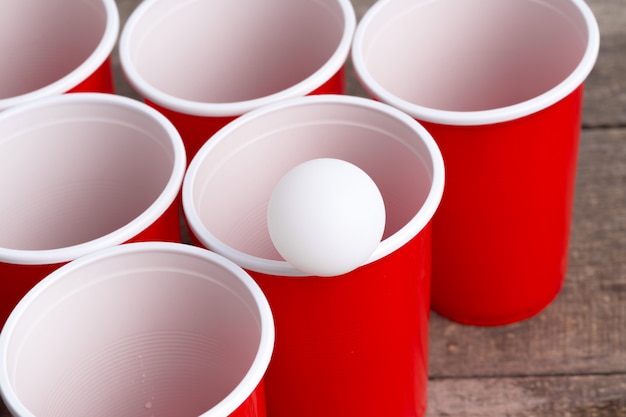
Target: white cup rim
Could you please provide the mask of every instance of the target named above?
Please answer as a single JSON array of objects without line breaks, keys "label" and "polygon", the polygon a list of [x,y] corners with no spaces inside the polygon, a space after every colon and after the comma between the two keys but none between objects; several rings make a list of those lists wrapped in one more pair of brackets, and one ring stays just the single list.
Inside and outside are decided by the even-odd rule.
[{"label": "white cup rim", "polygon": [[81,257],[57,269],[35,285],[20,301],[13,310],[0,333],[0,392],[8,407],[15,413],[21,417],[35,417],[18,398],[13,391],[12,384],[9,378],[9,366],[6,361],[10,340],[10,335],[14,332],[20,317],[33,301],[37,299],[39,295],[60,280],[68,273],[95,262],[114,257],[120,254],[147,252],[173,252],[192,256],[216,263],[237,277],[251,293],[259,308],[260,322],[262,330],[258,350],[249,370],[236,387],[217,404],[201,416],[206,417],[217,417],[229,415],[251,395],[264,376],[272,355],[275,337],[275,331],[273,317],[269,304],[263,292],[253,279],[242,269],[230,260],[204,249],[181,243],[156,242],[148,242],[130,243],[111,247]]},{"label": "white cup rim", "polygon": [[33,265],[56,264],[70,261],[95,251],[126,242],[144,230],[158,219],[175,201],[180,191],[186,167],[186,156],[182,138],[171,122],[159,112],[145,104],[133,99],[118,95],[103,93],[73,93],[49,97],[10,108],[0,113],[0,123],[12,117],[38,109],[64,104],[85,103],[104,103],[129,109],[146,114],[160,126],[170,139],[174,153],[172,168],[167,184],[157,198],[147,209],[134,219],[117,230],[95,239],[70,246],[60,248],[36,250],[15,249],[0,247],[0,262],[25,265]]},{"label": "white cup rim", "polygon": [[41,88],[16,96],[5,98],[0,98],[0,110],[7,109],[11,107],[35,100],[67,92],[78,85],[93,73],[110,57],[117,42],[120,28],[120,19],[117,5],[114,0],[101,0],[104,6],[106,15],[106,24],[105,31],[100,41],[97,46],[87,59],[76,68],[61,78]]},{"label": "white cup rim", "polygon": [[252,120],[282,109],[319,103],[343,104],[368,108],[385,113],[408,127],[419,136],[428,150],[433,166],[433,176],[430,190],[426,199],[416,214],[400,229],[380,242],[378,246],[366,263],[371,263],[388,255],[407,243],[421,231],[431,220],[440,203],[444,187],[444,167],[443,158],[437,144],[428,131],[415,120],[403,112],[383,103],[353,95],[324,95],[308,96],[291,99],[265,106],[247,113],[231,122],[221,129],[205,143],[190,163],[183,182],[182,195],[184,213],[193,234],[208,248],[232,260],[237,264],[249,270],[272,275],[297,277],[307,275],[285,261],[271,260],[250,255],[237,250],[221,241],[204,227],[193,201],[194,180],[206,156],[235,130]]},{"label": "white cup rim", "polygon": [[296,84],[285,89],[265,96],[247,100],[231,102],[220,102],[216,103],[195,101],[180,98],[162,91],[145,80],[132,63],[130,47],[132,33],[142,16],[154,5],[161,0],[144,0],[132,13],[125,24],[120,37],[119,48],[119,53],[122,69],[129,82],[142,96],[158,105],[173,111],[185,114],[208,117],[219,117],[238,116],[256,108],[285,99],[305,95],[310,93],[322,85],[339,71],[344,65],[349,56],[356,24],[356,17],[354,9],[350,0],[333,0],[338,3],[342,11],[344,28],[340,42],[330,58],[310,76]]},{"label": "white cup rim", "polygon": [[452,111],[436,109],[409,102],[388,91],[371,75],[363,58],[364,42],[365,34],[369,25],[380,11],[395,0],[380,0],[367,11],[357,26],[354,37],[351,57],[355,69],[366,90],[382,101],[402,110],[416,119],[428,122],[450,125],[465,126],[474,126],[505,122],[521,118],[540,111],[556,103],[571,93],[583,83],[595,65],[599,53],[600,35],[597,21],[592,11],[584,0],[570,0],[583,16],[588,33],[586,49],[578,65],[564,80],[544,93],[525,101],[512,105],[487,110],[473,111]]}]

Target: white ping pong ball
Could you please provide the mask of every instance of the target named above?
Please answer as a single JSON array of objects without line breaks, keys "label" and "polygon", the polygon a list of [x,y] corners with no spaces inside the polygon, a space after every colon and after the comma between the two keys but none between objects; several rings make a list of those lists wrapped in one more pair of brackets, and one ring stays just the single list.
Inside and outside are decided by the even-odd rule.
[{"label": "white ping pong ball", "polygon": [[343,160],[328,158],[321,158],[307,161],[293,168],[284,175],[273,190],[268,206],[267,219],[270,237],[279,254],[290,264],[306,274],[318,276],[335,276],[349,272],[366,263],[379,244],[383,235],[386,217],[383,198],[374,181],[360,168]]}]

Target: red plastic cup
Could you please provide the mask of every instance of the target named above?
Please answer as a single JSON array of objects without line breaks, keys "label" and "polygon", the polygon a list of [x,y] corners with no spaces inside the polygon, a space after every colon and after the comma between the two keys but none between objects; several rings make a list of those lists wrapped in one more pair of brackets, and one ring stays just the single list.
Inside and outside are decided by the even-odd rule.
[{"label": "red plastic cup", "polygon": [[62,264],[94,251],[129,241],[148,240],[181,241],[178,198],[186,166],[184,147],[179,134],[165,117],[141,102],[112,94],[90,93],[76,93],[39,100],[0,112],[0,248],[0,326],[21,297],[37,282]]},{"label": "red plastic cup", "polygon": [[566,272],[584,81],[595,63],[599,46],[598,26],[590,9],[581,0],[488,0],[477,2],[450,0],[419,1],[409,0],[385,0],[377,3],[366,13],[356,30],[352,55],[356,73],[372,96],[410,114],[425,126],[440,147],[446,164],[447,180],[441,206],[433,220],[433,261],[432,308],[456,322],[478,325],[501,325],[529,318],[548,306],[560,291]]},{"label": "red plastic cup", "polygon": [[246,272],[227,259],[203,249],[178,243],[149,242],[119,245],[84,256],[60,268],[41,281],[23,298],[9,317],[0,336],[0,391],[10,411],[15,417],[74,416],[209,416],[266,417],[263,378],[273,350],[274,327],[268,302],[258,286]]},{"label": "red plastic cup", "polygon": [[22,0],[3,2],[0,6],[0,50],[2,54],[2,70],[0,74],[0,110],[41,98],[69,92],[91,92],[114,93],[114,86],[110,57],[117,41],[120,23],[117,6],[114,0]]},{"label": "red plastic cup", "polygon": [[[274,315],[276,330],[276,346],[266,377],[267,413],[273,417],[300,416],[415,416],[424,414],[426,406],[430,277],[430,222],[442,194],[444,179],[443,161],[436,145],[429,134],[409,116],[387,105],[367,99],[340,95],[324,95],[285,100],[250,112],[227,125],[202,147],[189,166],[183,185],[183,210],[196,243],[223,255],[247,270],[266,294]],[[336,158],[352,163],[366,172],[379,187],[386,207],[386,227],[382,241],[365,265],[343,275],[331,277],[306,276],[281,258],[270,240],[267,224],[267,205],[274,187],[287,171],[305,161],[318,158]]]},{"label": "red plastic cup", "polygon": [[206,140],[231,120],[255,108],[284,99],[312,94],[345,93],[345,67],[356,23],[355,13],[350,0],[296,2],[289,0],[190,0],[182,3],[178,0],[145,0],[135,9],[125,25],[120,40],[121,66],[130,84],[148,103],[162,112],[174,123],[183,138],[190,160]]}]

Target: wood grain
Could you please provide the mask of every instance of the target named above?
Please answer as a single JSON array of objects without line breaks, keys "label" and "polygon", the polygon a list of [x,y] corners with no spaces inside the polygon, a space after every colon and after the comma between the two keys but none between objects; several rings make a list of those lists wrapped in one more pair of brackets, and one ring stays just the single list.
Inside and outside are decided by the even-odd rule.
[{"label": "wood grain", "polygon": [[626,415],[626,375],[601,375],[499,378],[461,379],[450,378],[430,380],[429,404],[428,417],[483,417],[487,416],[510,417],[536,417],[540,416],[563,417],[588,417],[593,416],[614,417]]},{"label": "wood grain", "polygon": [[597,62],[586,83],[586,97],[583,109],[583,123],[586,128],[626,126],[626,8],[626,3],[622,0],[589,0],[588,4],[596,16],[600,30],[600,51]]}]

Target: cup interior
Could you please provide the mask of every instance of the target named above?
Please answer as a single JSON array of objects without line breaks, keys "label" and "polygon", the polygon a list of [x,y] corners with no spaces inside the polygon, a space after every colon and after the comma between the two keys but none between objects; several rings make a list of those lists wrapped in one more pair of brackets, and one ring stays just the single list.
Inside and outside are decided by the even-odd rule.
[{"label": "cup interior", "polygon": [[5,2],[0,7],[0,52],[2,56],[2,72],[0,78],[0,99],[9,98],[29,93],[49,85],[64,77],[77,68],[91,56],[101,42],[106,33],[108,14],[103,0],[22,0]]},{"label": "cup interior", "polygon": [[[213,103],[227,103],[251,100],[282,91],[306,79],[325,65],[335,53],[346,37],[346,12],[340,1],[321,1],[295,2],[291,0],[194,0],[182,2],[178,0],[150,1],[137,9],[126,26],[121,42],[122,62],[131,80],[173,97],[194,102]],[[340,69],[338,64],[333,73]]]},{"label": "cup interior", "polygon": [[268,314],[269,306],[260,307],[258,297],[243,280],[230,269],[204,255],[187,250],[156,249],[125,251],[123,244],[114,256],[102,256],[94,261],[68,265],[49,277],[16,311],[17,316],[6,336],[3,361],[7,364],[12,403],[18,401],[32,414],[40,417],[105,415],[125,417],[144,416],[197,416],[216,406],[238,386],[249,371],[261,346],[262,332],[268,332],[263,316]]},{"label": "cup interior", "polygon": [[521,103],[543,94],[563,82],[581,63],[588,47],[589,27],[577,4],[569,0],[486,0],[478,2],[458,0],[417,1],[408,0],[384,1],[360,24],[356,52],[362,63],[361,73],[367,72],[367,78],[392,95],[409,103],[432,109],[463,112],[491,110]]},{"label": "cup interior", "polygon": [[[311,97],[301,101],[299,105],[282,105],[253,117],[244,117],[229,125],[209,141],[192,162],[183,187],[183,202],[186,214],[192,216],[191,229],[202,238],[208,231],[211,242],[226,246],[246,255],[272,261],[284,261],[272,244],[267,227],[267,205],[274,187],[287,171],[305,161],[317,158],[334,158],[344,160],[361,168],[374,180],[382,194],[386,212],[386,224],[383,240],[395,234],[415,218],[433,193],[433,181],[437,170],[432,151],[411,126],[380,110],[373,101],[342,99],[336,102]],[[361,105],[366,101],[373,105]]]},{"label": "cup interior", "polygon": [[[7,110],[0,119],[0,201],[0,247],[15,250],[31,251],[65,248],[94,240],[120,229],[143,214],[157,201],[165,200],[165,190],[172,187],[171,183],[179,166],[180,153],[170,132],[150,114],[135,106],[121,104],[122,99],[78,99],[79,94],[70,94],[47,103],[13,111]],[[170,205],[176,193],[172,193],[171,200],[165,204],[162,211]]]}]

